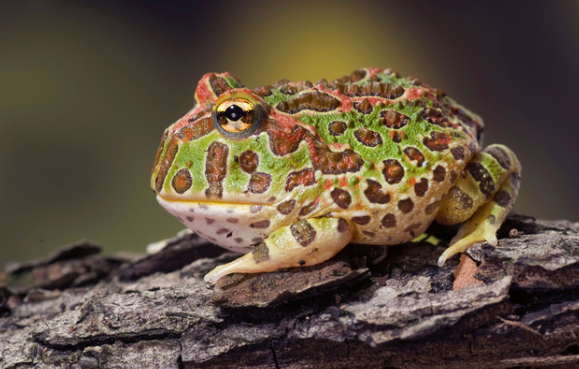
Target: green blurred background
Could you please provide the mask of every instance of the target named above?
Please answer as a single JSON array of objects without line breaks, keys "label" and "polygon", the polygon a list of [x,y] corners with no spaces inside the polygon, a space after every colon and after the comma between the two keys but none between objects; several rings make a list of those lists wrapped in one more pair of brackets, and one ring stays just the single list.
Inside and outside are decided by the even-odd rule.
[{"label": "green blurred background", "polygon": [[144,251],[147,243],[173,235],[182,225],[157,204],[148,183],[153,158],[164,128],[189,110],[197,80],[208,71],[229,71],[251,88],[286,78],[293,80],[336,78],[363,66],[389,67],[440,88],[483,117],[487,125],[485,143],[503,143],[515,150],[524,166],[522,188],[515,210],[538,217],[579,219],[578,129],[579,121],[579,2],[575,1],[328,1],[211,1],[39,1],[22,0],[0,2],[0,263],[44,256],[58,246],[86,237],[102,243],[109,254],[120,250]]}]

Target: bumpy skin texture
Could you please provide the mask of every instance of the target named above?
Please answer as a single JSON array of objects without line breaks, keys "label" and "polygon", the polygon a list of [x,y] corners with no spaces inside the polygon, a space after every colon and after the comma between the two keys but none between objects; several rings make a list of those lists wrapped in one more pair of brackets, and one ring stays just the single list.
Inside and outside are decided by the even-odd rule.
[{"label": "bumpy skin texture", "polygon": [[160,204],[192,230],[221,246],[249,254],[208,274],[205,279],[213,283],[223,275],[235,272],[265,272],[282,268],[317,264],[330,258],[348,243],[391,245],[406,242],[421,234],[435,219],[443,224],[465,223],[439,262],[479,241],[496,242],[495,233],[516,200],[521,167],[513,153],[503,145],[492,145],[481,151],[483,123],[479,117],[459,105],[439,90],[423,84],[416,78],[403,78],[394,71],[366,68],[329,83],[322,79],[319,83],[280,81],[273,85],[248,90],[227,73],[204,75],[196,88],[194,108],[166,130],[156,156],[151,183]]}]

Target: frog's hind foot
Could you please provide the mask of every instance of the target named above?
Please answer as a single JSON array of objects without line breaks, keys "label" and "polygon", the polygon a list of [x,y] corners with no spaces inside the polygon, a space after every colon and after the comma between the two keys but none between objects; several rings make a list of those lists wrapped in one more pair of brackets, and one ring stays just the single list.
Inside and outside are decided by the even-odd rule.
[{"label": "frog's hind foot", "polygon": [[493,245],[497,245],[496,233],[504,221],[513,206],[518,194],[521,167],[514,153],[504,145],[491,145],[467,164],[464,176],[460,178],[451,189],[449,197],[443,202],[436,219],[441,224],[455,224],[466,221],[459,229],[456,236],[451,240],[451,246],[438,258],[438,265],[442,266],[448,258],[458,253],[466,251],[472,244],[485,241]]},{"label": "frog's hind foot", "polygon": [[289,226],[285,226],[270,234],[268,238],[260,243],[253,251],[227,264],[219,266],[214,269],[205,276],[204,281],[215,284],[220,277],[233,273],[257,273],[274,271],[281,268],[285,268],[316,265],[330,259],[348,244],[352,238],[353,226],[347,221],[343,219],[328,218],[303,219]]}]

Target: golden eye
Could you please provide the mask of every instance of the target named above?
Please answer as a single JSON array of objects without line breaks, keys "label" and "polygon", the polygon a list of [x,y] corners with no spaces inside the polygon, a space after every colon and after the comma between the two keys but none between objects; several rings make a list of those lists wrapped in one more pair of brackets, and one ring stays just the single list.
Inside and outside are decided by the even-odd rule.
[{"label": "golden eye", "polygon": [[232,139],[242,139],[254,134],[259,131],[266,116],[266,110],[258,98],[250,93],[243,91],[236,91],[222,96],[216,101],[213,112],[213,115],[216,128],[225,136]]},{"label": "golden eye", "polygon": [[233,99],[222,102],[216,109],[216,116],[218,124],[220,125],[222,129],[228,132],[235,133],[246,131],[254,124],[255,112],[254,105],[250,101],[242,99]]}]

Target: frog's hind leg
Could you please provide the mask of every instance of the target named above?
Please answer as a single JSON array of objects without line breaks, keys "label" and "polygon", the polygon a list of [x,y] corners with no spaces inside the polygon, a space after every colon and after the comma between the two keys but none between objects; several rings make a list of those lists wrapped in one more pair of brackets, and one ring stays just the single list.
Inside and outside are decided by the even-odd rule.
[{"label": "frog's hind leg", "polygon": [[207,274],[204,278],[206,282],[215,283],[223,276],[233,273],[251,273],[270,272],[281,268],[285,268],[316,265],[330,259],[348,244],[352,238],[353,227],[348,220],[325,217],[301,220],[289,226],[282,227],[271,234],[251,252],[229,263],[217,267]]},{"label": "frog's hind leg", "polygon": [[472,244],[485,241],[493,245],[497,244],[496,233],[510,211],[518,194],[521,166],[514,153],[504,145],[491,145],[474,157],[466,166],[464,173],[450,190],[449,194],[442,204],[436,216],[436,221],[447,226],[467,221],[459,229],[456,236],[451,240],[451,246],[438,258],[438,265],[442,266],[447,259],[457,253],[466,251]]}]

